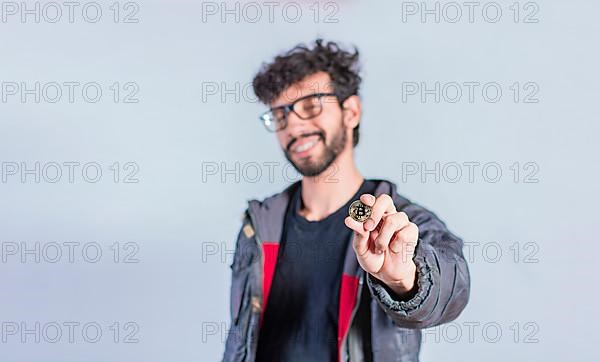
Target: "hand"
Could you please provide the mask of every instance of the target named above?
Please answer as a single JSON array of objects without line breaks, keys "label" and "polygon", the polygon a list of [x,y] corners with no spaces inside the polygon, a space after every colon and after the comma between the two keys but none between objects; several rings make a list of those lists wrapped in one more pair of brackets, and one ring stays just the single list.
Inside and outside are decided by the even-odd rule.
[{"label": "hand", "polygon": [[362,268],[387,285],[397,294],[401,295],[411,290],[415,286],[416,272],[416,266],[412,259],[417,242],[419,233],[417,225],[409,221],[406,213],[397,211],[391,197],[387,194],[383,194],[376,198],[370,194],[363,194],[360,198],[361,202],[372,208],[371,216],[363,223],[357,221],[348,216],[345,220],[345,225],[355,231],[352,244],[359,263]]}]

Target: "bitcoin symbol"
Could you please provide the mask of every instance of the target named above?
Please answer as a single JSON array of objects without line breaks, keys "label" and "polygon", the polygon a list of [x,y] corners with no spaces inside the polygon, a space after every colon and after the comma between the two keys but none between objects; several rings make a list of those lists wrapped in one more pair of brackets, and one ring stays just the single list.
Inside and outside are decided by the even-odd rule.
[{"label": "bitcoin symbol", "polygon": [[364,204],[359,200],[355,200],[350,206],[349,210],[349,214],[352,218],[353,219],[359,222],[363,222],[365,221],[370,217],[371,213],[371,207],[368,206]]}]

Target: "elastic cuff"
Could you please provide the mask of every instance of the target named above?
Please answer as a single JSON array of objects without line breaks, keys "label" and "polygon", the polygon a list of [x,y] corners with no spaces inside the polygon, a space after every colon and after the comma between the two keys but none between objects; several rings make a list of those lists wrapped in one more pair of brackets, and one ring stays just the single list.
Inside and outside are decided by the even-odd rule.
[{"label": "elastic cuff", "polygon": [[432,271],[430,266],[427,263],[424,256],[416,255],[413,259],[417,268],[417,278],[418,290],[414,297],[407,301],[401,301],[394,299],[383,283],[379,280],[367,272],[367,282],[373,294],[386,308],[405,316],[420,308],[430,293],[433,283]]}]

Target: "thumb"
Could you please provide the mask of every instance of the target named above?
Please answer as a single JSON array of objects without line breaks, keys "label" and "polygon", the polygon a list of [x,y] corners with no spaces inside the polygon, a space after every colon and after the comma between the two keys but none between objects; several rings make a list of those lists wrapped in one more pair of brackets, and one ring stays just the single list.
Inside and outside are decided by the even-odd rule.
[{"label": "thumb", "polygon": [[364,224],[355,220],[348,216],[344,221],[346,226],[354,231],[354,235],[352,241],[352,245],[355,252],[358,256],[363,256],[368,250],[368,246],[369,236],[370,232],[364,229]]}]

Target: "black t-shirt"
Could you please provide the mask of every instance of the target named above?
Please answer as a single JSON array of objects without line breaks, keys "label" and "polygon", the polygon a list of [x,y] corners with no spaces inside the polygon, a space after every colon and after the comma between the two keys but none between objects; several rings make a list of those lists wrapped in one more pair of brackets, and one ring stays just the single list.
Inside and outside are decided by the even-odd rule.
[{"label": "black t-shirt", "polygon": [[291,199],[286,213],[285,222],[277,263],[258,341],[257,362],[283,361],[333,361],[337,359],[337,338],[339,295],[344,258],[352,232],[344,223],[350,204],[364,193],[374,193],[375,181],[365,180],[358,191],[346,204],[321,221],[308,221],[298,213],[302,205],[301,186],[297,187]]}]

